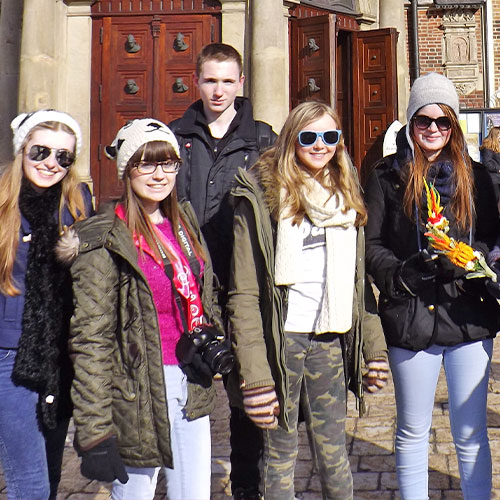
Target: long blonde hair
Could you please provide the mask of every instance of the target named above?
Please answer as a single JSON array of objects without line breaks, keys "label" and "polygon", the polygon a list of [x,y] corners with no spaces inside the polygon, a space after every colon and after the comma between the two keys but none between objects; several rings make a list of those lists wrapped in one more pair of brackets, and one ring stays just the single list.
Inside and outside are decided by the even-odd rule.
[{"label": "long blonde hair", "polygon": [[[19,295],[20,291],[14,280],[12,275],[17,252],[21,222],[21,215],[19,207],[19,198],[23,173],[23,161],[24,149],[34,133],[39,130],[63,131],[75,137],[73,131],[67,126],[59,122],[44,122],[33,127],[28,134],[20,151],[16,156],[13,161],[3,166],[0,178],[0,292],[5,295],[12,296]],[[86,217],[84,200],[79,185],[79,181],[74,164],[62,180],[62,192],[59,207],[59,226],[62,230],[62,212],[65,206],[76,221]]]},{"label": "long blonde hair", "polygon": [[[181,161],[170,143],[163,141],[151,141],[140,147],[129,160],[126,166],[124,175],[125,189],[121,201],[126,211],[127,225],[132,234],[142,235],[150,248],[155,254],[157,258],[162,259],[157,246],[162,243],[157,240],[151,221],[144,209],[140,197],[133,191],[130,174],[136,162],[140,161],[155,162],[161,162],[170,160]],[[170,221],[178,242],[182,245],[177,229],[181,220],[187,232],[190,244],[199,258],[205,260],[205,255],[197,237],[193,232],[188,221],[184,220],[179,209],[176,187],[174,186],[170,195],[159,203],[162,212]],[[168,255],[168,249],[162,246],[163,251]]]},{"label": "long blonde hair", "polygon": [[[451,131],[450,138],[443,151],[444,157],[450,160],[453,166],[453,181],[455,188],[450,204],[450,209],[456,220],[458,226],[465,231],[472,223],[474,211],[472,167],[471,161],[467,152],[465,139],[456,115],[448,105],[438,104],[451,123]],[[414,146],[414,160],[407,164],[406,172],[408,177],[403,203],[405,213],[410,219],[414,219],[414,204],[416,203],[419,215],[421,213],[424,185],[423,179],[427,174],[431,164],[427,159],[422,149],[414,139],[413,125],[410,124],[410,133]]]},{"label": "long blonde hair", "polygon": [[500,153],[500,127],[492,127],[489,132],[488,136],[484,139],[481,146],[480,145],[480,150],[486,149],[490,149],[496,153]]},{"label": "long blonde hair", "polygon": [[[299,132],[305,129],[308,124],[320,119],[325,115],[330,116],[340,128],[340,120],[337,112],[325,103],[312,101],[308,101],[300,104],[291,111],[274,145],[265,152],[256,163],[255,168],[264,165],[269,168],[275,177],[276,185],[285,189],[288,209],[293,218],[293,224],[300,224],[305,214],[305,210],[303,200],[302,187],[310,174],[306,169],[301,166],[296,156],[296,147]],[[356,225],[366,225],[367,213],[361,193],[358,177],[347,156],[344,140],[342,134],[333,157],[324,169],[329,174],[318,178],[319,182],[333,194],[338,190],[343,195],[345,204],[344,212],[353,209],[357,212]]]}]

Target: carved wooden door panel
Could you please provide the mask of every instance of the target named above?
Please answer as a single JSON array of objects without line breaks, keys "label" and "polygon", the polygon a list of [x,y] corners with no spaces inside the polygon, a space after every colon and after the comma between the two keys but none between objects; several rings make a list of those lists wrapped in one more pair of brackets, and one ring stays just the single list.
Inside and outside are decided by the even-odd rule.
[{"label": "carved wooden door panel", "polygon": [[353,96],[354,154],[354,162],[363,170],[367,168],[381,156],[376,145],[382,140],[382,135],[390,124],[396,119],[398,115],[397,96],[396,52],[397,32],[393,27],[378,30],[352,32],[353,78]]},{"label": "carved wooden door panel", "polygon": [[93,30],[93,77],[92,90],[91,173],[94,183],[94,193],[99,203],[120,197],[122,188],[117,179],[115,162],[104,156],[104,146],[110,144],[119,128],[132,118],[153,117],[167,123],[180,116],[191,103],[198,98],[193,82],[197,54],[204,45],[213,41],[218,30],[218,19],[211,15],[193,14],[187,15],[160,15],[103,17],[94,21]]},{"label": "carved wooden door panel", "polygon": [[329,103],[335,103],[335,80],[334,76],[335,66],[335,26],[336,18],[334,14],[293,20],[291,24],[290,71],[291,85],[290,92],[292,108],[301,102],[308,100],[319,100]]}]

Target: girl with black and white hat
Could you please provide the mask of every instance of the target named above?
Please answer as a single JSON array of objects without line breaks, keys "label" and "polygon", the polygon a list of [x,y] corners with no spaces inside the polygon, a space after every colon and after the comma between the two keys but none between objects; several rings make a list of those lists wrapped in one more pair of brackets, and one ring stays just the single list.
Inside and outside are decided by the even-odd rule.
[{"label": "girl with black and white hat", "polygon": [[485,278],[466,279],[466,270],[456,265],[445,255],[435,253],[428,245],[426,224],[429,216],[425,184],[434,186],[439,194],[444,216],[449,220],[449,236],[487,255],[499,233],[498,214],[492,182],[486,169],[469,158],[463,133],[458,120],[459,100],[452,82],[442,75],[432,73],[416,79],[411,90],[407,112],[408,124],[398,133],[396,153],[380,161],[369,177],[365,191],[368,210],[368,223],[366,229],[366,266],[380,291],[379,310],[389,350],[389,359],[394,381],[397,408],[396,453],[397,474],[401,496],[405,500],[428,499],[428,450],[437,381],[442,364],[447,378],[450,424],[457,455],[463,496],[469,500],[485,500],[490,498],[492,481],[491,458],[487,433],[486,413],[489,370],[494,338],[499,328],[498,304],[488,293]]},{"label": "girl with black and white hat", "polygon": [[3,167],[0,180],[0,459],[7,487],[7,499],[45,500],[55,498],[60,477],[63,450],[71,412],[69,390],[73,371],[66,350],[72,308],[70,276],[68,270],[57,261],[55,253],[56,244],[62,230],[76,221],[88,217],[92,211],[91,195],[87,185],[79,183],[74,163],[82,147],[82,136],[78,123],[68,114],[54,110],[43,110],[17,116],[12,122],[14,153],[14,160]]},{"label": "girl with black and white hat", "polygon": [[[111,146],[106,147],[107,155],[116,159],[119,178],[125,183],[121,200],[104,207],[95,217],[76,226],[75,238],[63,240],[60,252],[73,261],[72,268],[75,308],[70,337],[70,350],[75,370],[72,397],[74,403],[75,445],[82,459],[81,471],[87,478],[113,482],[112,499],[153,499],[159,470],[163,466],[166,476],[167,498],[171,500],[208,500],[210,496],[211,451],[209,414],[215,405],[215,391],[212,385],[213,363],[209,366],[190,342],[188,333],[220,322],[214,305],[212,268],[194,213],[189,203],[178,204],[175,186],[177,172],[181,166],[177,141],[168,127],[155,119],[135,119],[121,128]],[[231,362],[232,356],[214,341],[209,348]]]}]

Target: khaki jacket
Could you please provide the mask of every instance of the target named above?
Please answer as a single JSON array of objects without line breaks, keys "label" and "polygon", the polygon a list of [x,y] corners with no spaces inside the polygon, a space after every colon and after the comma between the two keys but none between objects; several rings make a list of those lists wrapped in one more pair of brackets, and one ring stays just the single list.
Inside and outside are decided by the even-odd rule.
[{"label": "khaki jacket", "polygon": [[[279,191],[269,172],[264,169],[258,170],[254,169],[248,172],[240,170],[236,186],[232,191],[235,207],[234,232],[234,249],[228,305],[231,338],[239,364],[239,381],[232,373],[228,382],[228,390],[233,403],[242,407],[241,394],[238,386],[249,388],[271,385],[275,387],[281,410],[279,422],[283,427],[288,428],[288,416],[286,412],[288,393],[288,383],[285,365],[285,340],[284,327],[287,305],[287,287],[275,286],[274,281],[275,236]],[[362,359],[385,359],[387,350],[379,318],[376,314],[368,313],[365,308],[364,232],[362,227],[358,230],[353,317],[352,330],[344,335],[344,343],[346,351],[345,370],[347,385],[358,398],[360,414],[364,413],[362,377]],[[373,303],[373,313],[377,309]]]},{"label": "khaki jacket", "polygon": [[[71,246],[75,252],[71,270],[73,281],[75,310],[71,322],[69,350],[74,364],[75,374],[71,394],[74,405],[74,417],[77,441],[82,449],[88,449],[111,436],[116,436],[121,457],[127,465],[137,467],[173,466],[170,433],[157,312],[149,285],[137,262],[137,251],[129,231],[124,222],[114,215],[114,206],[110,206],[97,216],[76,225],[77,239]],[[215,388],[205,389],[198,385],[189,384],[185,411],[188,419],[194,419],[211,413],[215,403]],[[207,261],[203,278],[202,300],[208,320],[220,324],[213,302],[211,264]],[[182,204],[183,211],[196,234],[200,234],[194,213],[188,204]]]}]

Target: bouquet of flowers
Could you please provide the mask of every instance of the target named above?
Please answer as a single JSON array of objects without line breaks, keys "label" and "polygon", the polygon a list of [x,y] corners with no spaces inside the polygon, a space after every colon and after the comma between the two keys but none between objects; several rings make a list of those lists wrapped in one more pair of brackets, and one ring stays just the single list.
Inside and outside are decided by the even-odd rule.
[{"label": "bouquet of flowers", "polygon": [[443,208],[440,204],[440,195],[431,182],[430,187],[424,177],[424,183],[426,191],[428,213],[428,217],[426,227],[428,231],[425,234],[429,241],[432,247],[436,252],[444,255],[455,265],[464,269],[469,272],[464,277],[469,278],[489,277],[493,282],[497,282],[497,275],[487,264],[484,257],[481,252],[477,251],[462,241],[457,241],[453,238],[448,236],[449,228],[449,222],[446,217],[442,214]]}]

